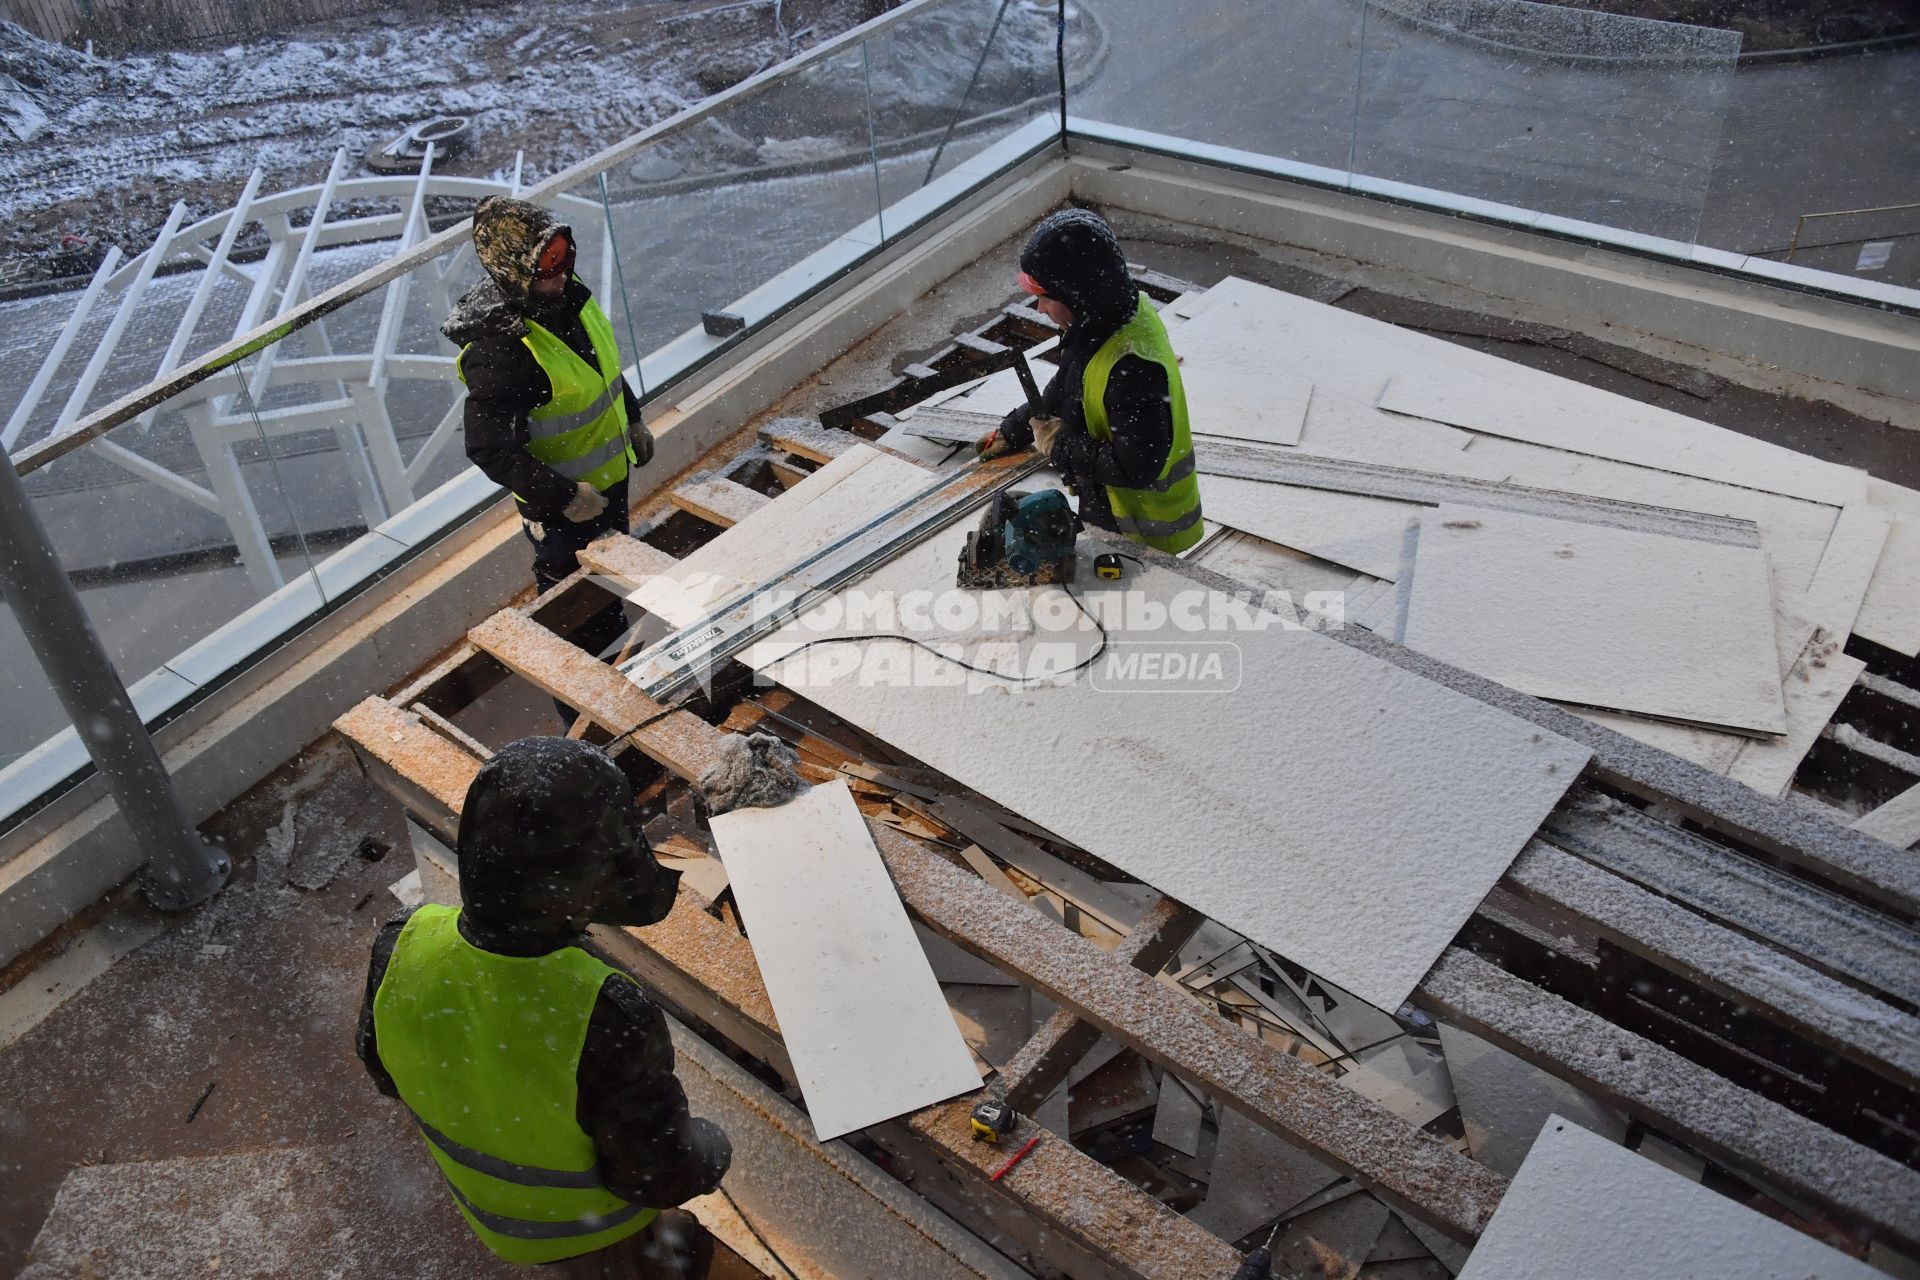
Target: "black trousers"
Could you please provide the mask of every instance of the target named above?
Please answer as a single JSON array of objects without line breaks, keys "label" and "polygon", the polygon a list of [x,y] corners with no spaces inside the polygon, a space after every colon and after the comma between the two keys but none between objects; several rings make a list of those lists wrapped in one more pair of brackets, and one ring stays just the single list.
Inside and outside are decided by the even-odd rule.
[{"label": "black trousers", "polygon": [[[577,554],[595,540],[611,532],[628,533],[630,529],[627,480],[623,479],[604,492],[608,506],[596,519],[576,523],[561,518],[540,524],[523,517],[523,532],[534,549],[534,576],[539,591],[546,592],[579,569]],[[570,640],[578,647],[601,658],[609,658],[628,630],[623,608],[616,600],[575,630]],[[566,727],[570,729],[578,713],[557,698],[554,703]]]},{"label": "black trousers", "polygon": [[715,1248],[714,1239],[692,1214],[679,1208],[663,1212],[648,1229],[608,1248],[548,1266],[571,1280],[704,1280],[712,1273]]}]

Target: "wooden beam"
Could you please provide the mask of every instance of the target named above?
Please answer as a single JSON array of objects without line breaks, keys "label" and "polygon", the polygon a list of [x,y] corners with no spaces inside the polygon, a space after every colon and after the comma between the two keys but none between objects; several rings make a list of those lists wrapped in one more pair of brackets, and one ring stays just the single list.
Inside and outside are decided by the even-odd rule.
[{"label": "wooden beam", "polygon": [[679,562],[674,556],[626,534],[609,534],[592,543],[576,557],[584,569],[614,579],[618,590],[628,590],[656,576],[674,571]]},{"label": "wooden beam", "polygon": [[827,429],[811,418],[780,418],[760,429],[759,436],[763,441],[785,451],[818,463],[825,463],[861,442],[849,432]]},{"label": "wooden beam", "polygon": [[1738,1173],[1812,1201],[1910,1251],[1920,1247],[1920,1174],[1760,1095],[1744,1090],[1676,1053],[1544,991],[1470,953],[1450,947],[1416,992],[1415,1001],[1553,1074],[1566,1079]]},{"label": "wooden beam", "polygon": [[1188,997],[1131,966],[1116,964],[1099,947],[1006,897],[917,843],[881,824],[869,827],[908,908],[947,939],[994,963],[1142,1055],[1176,1070],[1268,1130],[1361,1182],[1380,1199],[1465,1243],[1477,1238],[1505,1189],[1506,1180],[1300,1060],[1242,1031]]},{"label": "wooden beam", "polygon": [[[1102,1032],[1065,1009],[1055,1012],[1010,1061],[1002,1073],[1007,1101],[1023,1114],[1034,1111],[1065,1079],[1072,1068],[1095,1046]],[[1151,976],[1158,974],[1206,919],[1202,914],[1170,898],[1162,897],[1108,956],[1116,962],[1128,963]]]},{"label": "wooden beam", "polygon": [[471,641],[551,696],[565,700],[616,738],[628,737],[642,753],[683,777],[697,779],[710,762],[720,733],[691,713],[654,702],[618,672],[519,613],[510,610],[494,615],[468,634]]},{"label": "wooden beam", "polygon": [[669,498],[674,506],[710,523],[725,527],[741,522],[765,506],[771,499],[755,490],[723,477],[707,475],[686,482],[670,492]]},{"label": "wooden beam", "polygon": [[1529,843],[1502,882],[1520,895],[1591,925],[1603,938],[1679,977],[1727,999],[1909,1090],[1920,1087],[1920,1020],[1874,1000],[1758,941],[1752,940],[1537,839]]},{"label": "wooden beam", "polygon": [[1705,914],[1749,936],[1790,951],[1823,972],[1920,1007],[1920,931],[1849,899],[1590,790],[1577,789],[1571,800],[1549,816],[1542,833],[1553,844]]}]

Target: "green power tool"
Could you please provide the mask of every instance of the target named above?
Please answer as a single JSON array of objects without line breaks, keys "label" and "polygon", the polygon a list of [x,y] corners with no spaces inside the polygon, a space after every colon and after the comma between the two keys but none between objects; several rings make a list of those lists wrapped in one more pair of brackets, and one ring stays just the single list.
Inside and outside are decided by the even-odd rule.
[{"label": "green power tool", "polygon": [[1064,493],[1054,488],[1032,493],[1010,492],[999,494],[988,506],[977,528],[970,533],[960,555],[957,586],[969,589],[999,589],[1072,582],[1075,574],[1074,546],[1081,523]]}]

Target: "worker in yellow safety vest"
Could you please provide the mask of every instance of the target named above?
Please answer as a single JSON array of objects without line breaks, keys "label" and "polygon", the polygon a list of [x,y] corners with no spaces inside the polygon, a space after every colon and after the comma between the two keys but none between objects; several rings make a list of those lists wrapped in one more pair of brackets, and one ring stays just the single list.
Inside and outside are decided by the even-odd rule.
[{"label": "worker in yellow safety vest", "polygon": [[[468,393],[464,408],[465,448],[470,461],[515,496],[534,555],[534,577],[543,592],[576,571],[578,553],[597,537],[629,529],[628,474],[652,458],[653,439],[641,420],[639,403],[624,378],[612,323],[574,269],[577,249],[571,229],[546,210],[520,199],[492,195],[479,202],[473,218],[472,243],[487,276],[462,297],[441,331],[461,349],[455,368]],[[614,602],[572,633],[575,644],[599,655],[612,648],[626,632],[622,609]]]},{"label": "worker in yellow safety vest", "polygon": [[658,865],[640,829],[631,783],[610,758],[589,743],[532,737],[509,745],[484,765],[466,793],[457,840],[461,907],[425,904],[385,925],[376,938],[358,1032],[358,1053],[379,1089],[404,1103],[467,1224],[495,1255],[514,1263],[566,1263],[565,1274],[600,1277],[700,1277],[711,1262],[713,1242],[690,1214],[672,1207],[716,1189],[731,1160],[731,1146],[717,1124],[690,1116],[662,1014],[637,983],[582,948],[588,923],[642,927],[665,917],[674,903],[679,875]]},{"label": "worker in yellow safety vest", "polygon": [[1180,371],[1165,328],[1148,297],[1135,286],[1120,245],[1107,224],[1090,210],[1066,209],[1049,216],[1033,231],[1020,256],[1020,286],[1036,298],[1036,307],[1064,331],[1055,360],[1059,370],[1043,392],[1040,414],[1022,405],[977,444],[979,455],[989,457],[1031,448],[1043,453],[1076,493],[1083,522],[1175,554],[1196,545],[1203,535],[1200,493]]}]

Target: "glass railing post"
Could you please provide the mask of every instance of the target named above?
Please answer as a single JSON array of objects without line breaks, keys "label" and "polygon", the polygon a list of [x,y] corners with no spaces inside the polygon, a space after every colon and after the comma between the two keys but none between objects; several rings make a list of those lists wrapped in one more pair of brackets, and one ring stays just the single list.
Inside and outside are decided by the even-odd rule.
[{"label": "glass railing post", "polygon": [[164,910],[180,910],[206,901],[228,881],[231,860],[194,830],[151,740],[49,540],[7,451],[0,447],[0,587],[41,666],[99,772],[104,777],[146,861],[141,887],[151,904]]}]

